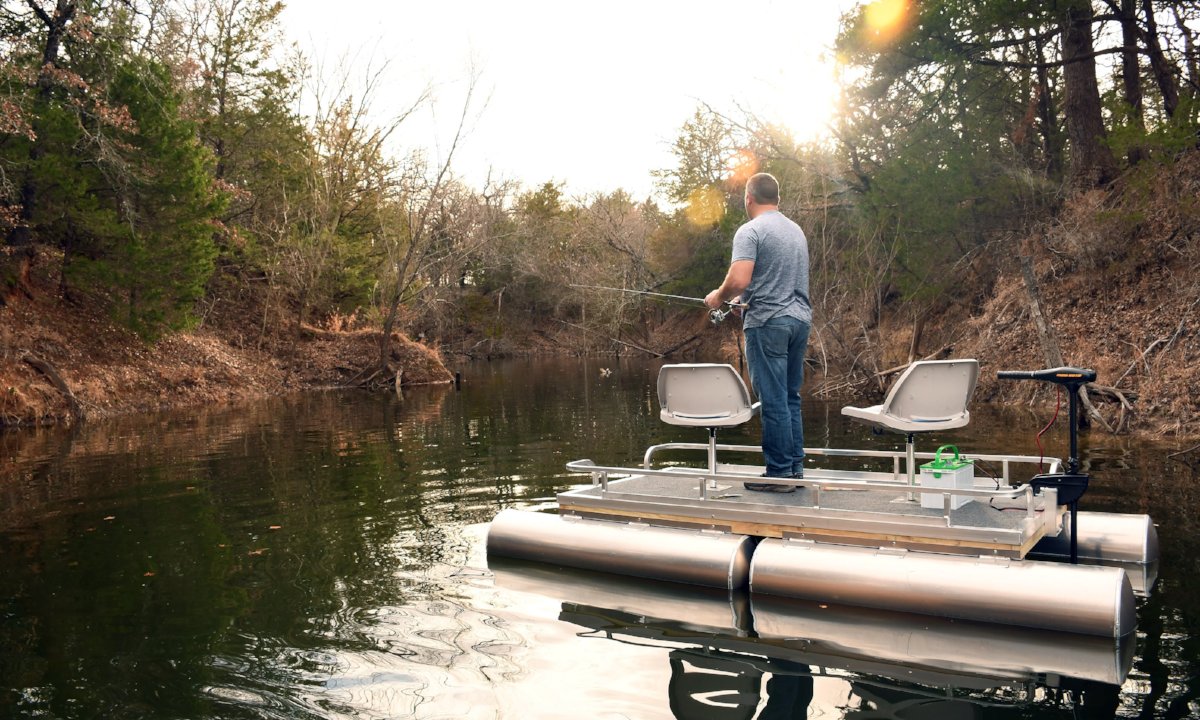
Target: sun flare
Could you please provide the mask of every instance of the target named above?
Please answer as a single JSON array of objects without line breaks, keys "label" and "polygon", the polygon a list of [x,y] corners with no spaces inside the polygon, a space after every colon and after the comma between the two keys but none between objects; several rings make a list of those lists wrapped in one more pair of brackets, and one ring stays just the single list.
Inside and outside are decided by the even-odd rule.
[{"label": "sun flare", "polygon": [[872,38],[878,41],[885,41],[895,37],[903,27],[910,14],[910,0],[877,0],[864,7],[864,17],[866,24],[866,30]]},{"label": "sun flare", "polygon": [[730,161],[729,168],[731,175],[731,180],[738,185],[744,185],[747,180],[759,170],[759,160],[757,156],[748,150],[740,150]]},{"label": "sun flare", "polygon": [[685,214],[689,222],[696,226],[703,227],[714,225],[720,221],[725,212],[724,196],[719,189],[710,186],[695,189],[690,193],[685,210]]}]

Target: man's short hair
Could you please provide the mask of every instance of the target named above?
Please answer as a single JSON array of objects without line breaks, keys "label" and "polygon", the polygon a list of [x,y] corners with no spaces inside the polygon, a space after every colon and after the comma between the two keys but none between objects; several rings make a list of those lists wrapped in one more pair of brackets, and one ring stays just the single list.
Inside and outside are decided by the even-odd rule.
[{"label": "man's short hair", "polygon": [[767,173],[757,173],[747,180],[746,193],[759,205],[779,205],[779,183],[775,177]]}]

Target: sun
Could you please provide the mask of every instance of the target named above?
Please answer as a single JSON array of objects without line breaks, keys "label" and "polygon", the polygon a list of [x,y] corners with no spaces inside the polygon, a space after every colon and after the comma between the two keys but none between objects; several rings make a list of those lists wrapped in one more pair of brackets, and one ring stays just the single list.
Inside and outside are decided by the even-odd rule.
[{"label": "sun", "polygon": [[840,89],[832,68],[825,65],[813,66],[811,73],[802,80],[804,90],[788,97],[786,102],[781,108],[781,123],[791,131],[794,139],[799,142],[814,142],[828,137],[830,126],[837,108]]},{"label": "sun", "polygon": [[780,3],[772,6],[772,23],[765,24],[759,31],[762,35],[756,53],[748,55],[742,70],[742,77],[751,81],[743,86],[745,107],[752,108],[757,118],[787,130],[796,142],[816,142],[828,137],[840,92],[832,45],[841,12],[851,7],[846,0],[827,3]]}]

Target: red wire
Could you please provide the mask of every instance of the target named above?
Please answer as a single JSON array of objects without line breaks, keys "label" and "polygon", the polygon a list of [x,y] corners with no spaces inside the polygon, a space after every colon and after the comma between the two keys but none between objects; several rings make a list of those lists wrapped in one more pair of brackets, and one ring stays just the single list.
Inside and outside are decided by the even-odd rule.
[{"label": "red wire", "polygon": [[1044,452],[1041,441],[1042,436],[1056,421],[1061,407],[1062,395],[1062,385],[1056,385],[1057,390],[1056,399],[1056,407],[1055,414],[1046,426],[1041,431],[1037,433],[1036,442],[1039,449],[1039,472],[1044,472]]}]

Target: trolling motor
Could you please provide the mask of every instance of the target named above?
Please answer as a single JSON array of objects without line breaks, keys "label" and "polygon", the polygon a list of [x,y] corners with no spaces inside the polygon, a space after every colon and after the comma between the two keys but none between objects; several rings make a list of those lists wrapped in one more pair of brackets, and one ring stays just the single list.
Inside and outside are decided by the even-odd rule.
[{"label": "trolling motor", "polygon": [[1064,387],[1069,395],[1069,427],[1070,449],[1065,472],[1041,474],[1031,477],[1030,484],[1036,493],[1045,488],[1055,488],[1058,492],[1058,503],[1069,506],[1071,523],[1070,532],[1070,556],[1072,565],[1078,563],[1077,539],[1077,503],[1088,488],[1089,474],[1079,472],[1077,419],[1078,409],[1078,391],[1085,383],[1096,381],[1095,370],[1070,367],[1061,367],[1035,371],[998,371],[997,379],[1029,379],[1056,384]]}]

